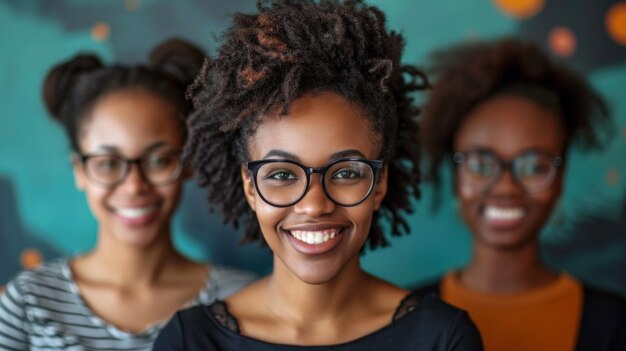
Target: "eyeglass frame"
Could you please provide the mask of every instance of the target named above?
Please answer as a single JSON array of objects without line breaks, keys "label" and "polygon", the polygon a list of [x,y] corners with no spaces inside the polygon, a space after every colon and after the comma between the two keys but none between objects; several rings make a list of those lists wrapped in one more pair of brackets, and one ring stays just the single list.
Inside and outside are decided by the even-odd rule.
[{"label": "eyeglass frame", "polygon": [[[493,178],[493,179],[486,183],[484,187],[479,190],[486,191],[497,183],[506,171],[510,173],[513,180],[526,194],[538,194],[548,189],[554,182],[559,170],[564,164],[564,157],[553,153],[538,149],[528,149],[520,152],[510,159],[502,159],[498,154],[491,150],[486,148],[478,148],[453,153],[452,159],[457,169],[464,163],[469,153],[478,153],[485,152],[493,155],[496,162],[499,168],[497,173]],[[513,165],[516,159],[517,159],[521,156],[529,153],[533,153],[551,157],[552,161],[551,165],[554,170],[549,180],[543,188],[537,191],[532,192],[528,190],[521,180],[519,180],[516,174],[513,170]]]},{"label": "eyeglass frame", "polygon": [[[289,159],[272,159],[252,161],[245,162],[247,170],[251,173],[255,190],[263,200],[268,204],[275,207],[282,208],[293,206],[303,199],[309,190],[311,182],[310,179],[312,174],[316,173],[320,174],[320,180],[323,191],[327,198],[337,205],[344,207],[354,207],[364,202],[371,194],[377,182],[378,176],[384,167],[384,160],[372,160],[361,158],[343,158],[334,161],[322,167],[308,167],[297,161]],[[292,202],[285,205],[277,205],[267,200],[260,190],[257,181],[258,170],[264,165],[270,163],[288,163],[293,164],[304,170],[306,177],[306,185],[302,195]],[[365,163],[372,169],[373,175],[372,181],[368,192],[357,203],[349,205],[345,205],[338,202],[329,195],[324,180],[326,171],[336,164],[342,162],[355,162],[353,161]]]},{"label": "eyeglass frame", "polygon": [[[123,182],[127,178],[130,173],[132,165],[136,165],[139,173],[143,181],[144,181],[152,186],[161,186],[168,185],[179,179],[183,172],[184,167],[184,163],[181,157],[181,150],[172,150],[167,152],[168,155],[174,155],[178,162],[176,170],[172,173],[172,177],[166,181],[156,183],[150,180],[146,175],[140,163],[154,154],[148,153],[136,158],[126,158],[118,155],[102,154],[90,154],[74,153],[75,157],[79,160],[88,180],[89,180],[94,184],[107,188],[111,188],[116,186]],[[124,171],[121,177],[113,183],[106,183],[99,181],[91,176],[86,165],[89,159],[104,156],[117,158],[124,163]]]}]

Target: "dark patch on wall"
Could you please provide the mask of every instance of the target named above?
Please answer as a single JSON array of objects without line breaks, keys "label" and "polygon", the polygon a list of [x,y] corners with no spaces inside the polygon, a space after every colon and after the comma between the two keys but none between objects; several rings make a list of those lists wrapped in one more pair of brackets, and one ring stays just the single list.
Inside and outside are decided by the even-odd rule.
[{"label": "dark patch on wall", "polygon": [[44,260],[54,258],[62,255],[59,251],[44,241],[24,223],[22,217],[19,212],[19,208],[14,183],[6,176],[0,175],[0,244],[0,256],[2,259],[2,264],[0,264],[0,285],[6,284],[17,272],[21,270],[20,259],[21,253],[26,249],[34,249],[39,252]]},{"label": "dark patch on wall", "polygon": [[612,209],[608,211],[597,209],[591,213],[580,213],[574,218],[570,219],[567,232],[559,235],[560,240],[549,241],[542,244],[543,253],[550,266],[570,271],[592,285],[611,290],[621,294],[626,297],[626,194],[624,194],[619,215],[615,217],[607,217],[605,213],[615,213]]}]

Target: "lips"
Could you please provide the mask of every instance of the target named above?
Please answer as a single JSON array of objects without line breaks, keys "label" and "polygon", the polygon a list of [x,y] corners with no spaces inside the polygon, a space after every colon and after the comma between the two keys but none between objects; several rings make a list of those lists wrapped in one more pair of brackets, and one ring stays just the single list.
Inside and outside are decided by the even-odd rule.
[{"label": "lips", "polygon": [[320,255],[331,251],[342,241],[346,227],[334,225],[332,226],[328,225],[318,226],[292,228],[289,230],[284,230],[289,241],[296,251],[306,255]]}]

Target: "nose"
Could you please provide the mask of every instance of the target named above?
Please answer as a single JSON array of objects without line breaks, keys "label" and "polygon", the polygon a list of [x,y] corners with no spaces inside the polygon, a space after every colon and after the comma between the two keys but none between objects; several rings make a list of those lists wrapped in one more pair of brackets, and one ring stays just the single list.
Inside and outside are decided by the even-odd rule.
[{"label": "nose", "polygon": [[515,180],[513,175],[510,169],[504,169],[488,188],[488,191],[493,195],[516,195],[524,193],[524,189],[522,189],[521,185]]},{"label": "nose", "polygon": [[120,188],[129,193],[133,193],[134,194],[143,192],[150,188],[151,186],[143,174],[139,166],[140,165],[136,163],[132,164],[132,162],[129,166],[128,172],[125,178],[118,184],[118,188]]},{"label": "nose", "polygon": [[303,214],[313,218],[322,216],[331,213],[335,210],[336,205],[326,194],[323,189],[319,174],[315,174],[311,176],[311,183],[306,193],[302,199],[294,205],[294,211],[299,214]]}]

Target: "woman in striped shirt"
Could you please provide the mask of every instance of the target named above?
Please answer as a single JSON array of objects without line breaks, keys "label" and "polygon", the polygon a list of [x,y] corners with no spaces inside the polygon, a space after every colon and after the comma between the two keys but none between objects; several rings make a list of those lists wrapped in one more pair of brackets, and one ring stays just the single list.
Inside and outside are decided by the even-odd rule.
[{"label": "woman in striped shirt", "polygon": [[150,64],[137,66],[104,66],[96,56],[85,54],[79,55],[54,67],[47,75],[44,85],[44,99],[50,114],[63,125],[70,140],[76,187],[85,193],[90,208],[98,223],[98,237],[96,247],[87,254],[44,264],[36,270],[24,272],[9,283],[0,303],[0,350],[148,350],[165,321],[179,308],[222,298],[252,281],[251,274],[191,261],[176,251],[171,242],[170,222],[178,203],[183,182],[191,174],[179,158],[186,136],[185,128],[179,117],[188,113],[191,105],[184,97],[185,88],[202,65],[204,54],[198,48],[179,40],[171,40],[155,48],[150,56]]}]

